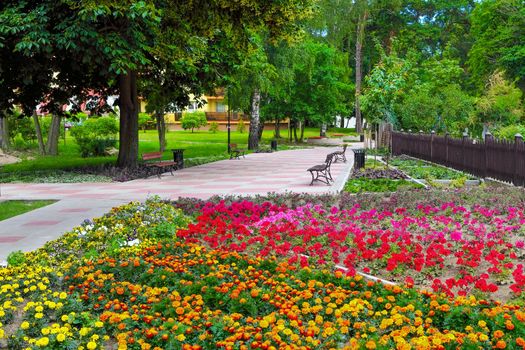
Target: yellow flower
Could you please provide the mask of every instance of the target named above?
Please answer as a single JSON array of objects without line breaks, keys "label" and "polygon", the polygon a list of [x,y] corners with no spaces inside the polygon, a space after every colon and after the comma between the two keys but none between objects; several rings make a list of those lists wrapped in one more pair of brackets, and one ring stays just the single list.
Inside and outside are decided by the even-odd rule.
[{"label": "yellow flower", "polygon": [[44,335],[48,335],[50,333],[50,329],[46,327],[44,328],[42,328],[41,333]]},{"label": "yellow flower", "polygon": [[175,338],[181,342],[185,340],[187,338],[183,335],[185,334],[180,334]]},{"label": "yellow flower", "polygon": [[62,342],[64,341],[66,337],[63,333],[59,333],[56,338],[58,342]]},{"label": "yellow flower", "polygon": [[100,321],[96,321],[95,323],[95,327],[100,328],[104,326],[104,323]]},{"label": "yellow flower", "polygon": [[49,338],[47,337],[42,337],[44,338],[40,338],[36,343],[37,346],[44,347],[48,345],[49,343]]},{"label": "yellow flower", "polygon": [[267,321],[263,319],[263,321],[262,319],[259,323],[260,327],[265,328],[267,328],[269,325],[268,321]]},{"label": "yellow flower", "polygon": [[92,350],[96,349],[97,345],[95,342],[91,341],[87,343],[87,348],[88,350]]},{"label": "yellow flower", "polygon": [[40,319],[43,317],[43,313],[39,313],[41,312],[35,314],[35,318]]},{"label": "yellow flower", "polygon": [[59,298],[61,299],[65,299],[67,298],[67,294],[66,292],[62,292],[59,294]]},{"label": "yellow flower", "polygon": [[24,330],[28,329],[30,325],[29,322],[25,321],[21,323],[20,328]]}]

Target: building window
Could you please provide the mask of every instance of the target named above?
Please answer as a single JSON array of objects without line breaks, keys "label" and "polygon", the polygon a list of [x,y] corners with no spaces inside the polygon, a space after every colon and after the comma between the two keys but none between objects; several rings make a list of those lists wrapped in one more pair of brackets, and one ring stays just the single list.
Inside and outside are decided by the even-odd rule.
[{"label": "building window", "polygon": [[225,112],[226,110],[225,105],[221,102],[217,102],[216,105],[216,112]]},{"label": "building window", "polygon": [[192,101],[187,108],[187,109],[189,112],[193,112],[199,109],[198,103],[196,101]]}]

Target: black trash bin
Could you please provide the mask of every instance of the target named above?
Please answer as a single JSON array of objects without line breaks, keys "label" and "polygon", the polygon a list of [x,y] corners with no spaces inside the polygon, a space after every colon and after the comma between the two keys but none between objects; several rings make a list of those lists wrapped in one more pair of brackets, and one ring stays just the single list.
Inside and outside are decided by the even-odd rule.
[{"label": "black trash bin", "polygon": [[272,140],[271,143],[271,148],[273,151],[277,151],[277,140]]},{"label": "black trash bin", "polygon": [[174,160],[174,161],[177,165],[177,169],[183,169],[184,167],[184,160],[183,155],[184,149],[172,149]]},{"label": "black trash bin", "polygon": [[366,150],[364,149],[355,149],[354,151],[353,149],[354,155],[354,168],[358,169],[360,168],[364,168],[365,164],[365,158]]}]

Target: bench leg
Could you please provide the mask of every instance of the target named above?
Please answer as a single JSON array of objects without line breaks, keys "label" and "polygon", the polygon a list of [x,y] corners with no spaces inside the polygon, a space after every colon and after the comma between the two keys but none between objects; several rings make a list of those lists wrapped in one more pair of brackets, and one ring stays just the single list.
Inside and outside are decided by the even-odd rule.
[{"label": "bench leg", "polygon": [[[316,170],[312,171],[310,171],[312,178],[312,182],[311,180],[310,186],[312,186],[315,181],[318,181],[328,185],[329,187],[330,183],[330,180],[326,171],[317,171]],[[314,171],[317,172],[316,173],[315,177],[314,175]]]}]

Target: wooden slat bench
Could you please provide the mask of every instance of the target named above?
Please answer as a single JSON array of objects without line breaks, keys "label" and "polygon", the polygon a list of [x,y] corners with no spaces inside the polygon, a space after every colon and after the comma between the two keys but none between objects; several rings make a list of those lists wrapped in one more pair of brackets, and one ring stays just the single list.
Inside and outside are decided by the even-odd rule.
[{"label": "wooden slat bench", "polygon": [[173,177],[173,169],[177,166],[176,162],[168,160],[162,160],[163,155],[162,152],[151,152],[149,153],[142,153],[142,160],[146,167],[157,168],[158,172],[157,171],[157,175],[160,179],[162,173],[163,173],[165,168],[167,167]]},{"label": "wooden slat bench", "polygon": [[238,145],[235,143],[230,143],[230,159],[240,159],[241,154],[242,155],[244,159],[245,157],[246,150],[241,148],[238,148]]},{"label": "wooden slat bench", "polygon": [[312,186],[315,181],[318,181],[330,185],[331,180],[333,183],[333,180],[330,169],[332,163],[336,153],[331,153],[327,155],[324,165],[323,164],[316,165],[306,170],[311,173],[312,179],[310,186]]},{"label": "wooden slat bench", "polygon": [[348,146],[347,144],[343,144],[343,150],[341,151],[334,152],[334,160],[333,162],[335,163],[340,160],[346,163],[347,161],[345,153]]}]

